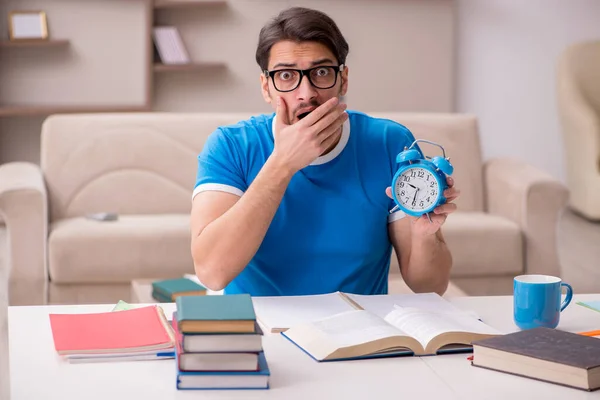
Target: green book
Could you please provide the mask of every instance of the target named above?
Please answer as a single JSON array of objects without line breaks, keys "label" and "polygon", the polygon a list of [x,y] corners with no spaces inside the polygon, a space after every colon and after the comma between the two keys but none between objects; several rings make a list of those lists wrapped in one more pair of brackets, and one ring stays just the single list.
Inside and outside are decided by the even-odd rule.
[{"label": "green book", "polygon": [[159,302],[164,303],[172,303],[173,301],[171,298],[166,296],[159,292],[157,292],[153,290],[152,293],[152,297]]},{"label": "green book", "polygon": [[246,294],[236,294],[234,295],[185,296],[181,296],[177,297],[176,301],[178,325],[180,332],[185,333],[255,333],[256,316],[250,295]]},{"label": "green book", "polygon": [[174,279],[171,279],[156,281],[152,283],[153,292],[154,292],[160,295],[162,299],[172,302],[179,296],[186,295],[184,296],[197,295],[205,295],[207,290],[206,288],[191,280],[186,278],[178,278]]}]

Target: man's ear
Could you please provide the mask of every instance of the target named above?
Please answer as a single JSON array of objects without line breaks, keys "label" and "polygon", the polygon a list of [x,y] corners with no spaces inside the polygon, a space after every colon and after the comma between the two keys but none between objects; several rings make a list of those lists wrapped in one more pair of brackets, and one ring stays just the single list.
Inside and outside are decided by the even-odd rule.
[{"label": "man's ear", "polygon": [[348,67],[344,65],[344,69],[341,73],[341,81],[340,94],[341,96],[345,96],[347,92],[348,86]]},{"label": "man's ear", "polygon": [[272,100],[270,94],[268,77],[266,77],[264,73],[261,73],[260,76],[261,89],[262,95],[266,103],[272,103]]}]

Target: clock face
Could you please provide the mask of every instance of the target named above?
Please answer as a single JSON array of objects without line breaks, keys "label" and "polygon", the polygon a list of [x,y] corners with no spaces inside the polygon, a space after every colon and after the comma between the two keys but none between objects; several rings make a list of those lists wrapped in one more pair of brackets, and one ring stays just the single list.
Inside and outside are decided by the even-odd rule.
[{"label": "clock face", "polygon": [[397,178],[394,190],[396,198],[402,206],[409,210],[417,212],[427,210],[436,203],[439,192],[439,186],[433,173],[426,169],[419,167],[414,167],[406,170]]}]

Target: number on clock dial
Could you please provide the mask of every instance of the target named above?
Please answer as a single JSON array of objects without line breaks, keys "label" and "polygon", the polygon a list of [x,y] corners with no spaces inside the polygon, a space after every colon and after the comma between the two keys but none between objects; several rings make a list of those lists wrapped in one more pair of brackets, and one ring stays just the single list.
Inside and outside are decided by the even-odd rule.
[{"label": "number on clock dial", "polygon": [[403,206],[412,211],[420,211],[430,208],[435,202],[438,195],[438,187],[436,179],[431,172],[422,168],[416,167],[407,170],[400,176],[394,189],[396,197]]}]

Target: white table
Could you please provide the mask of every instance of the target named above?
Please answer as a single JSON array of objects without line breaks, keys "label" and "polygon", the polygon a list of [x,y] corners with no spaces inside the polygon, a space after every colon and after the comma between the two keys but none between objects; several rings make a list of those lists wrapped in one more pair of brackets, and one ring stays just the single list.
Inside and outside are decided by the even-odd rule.
[{"label": "white table", "polygon": [[[349,399],[384,398],[501,399],[539,398],[548,399],[600,399],[600,392],[587,392],[473,367],[464,354],[423,357],[407,357],[324,363],[315,362],[279,334],[267,334],[264,338],[265,353],[271,369],[271,389],[256,391],[177,391],[175,387],[176,369],[174,360],[70,365],[60,361],[54,350],[48,318],[48,313],[64,313],[109,311],[114,305],[88,305],[82,306],[9,307],[9,326],[11,393],[13,400],[49,398],[72,399],[182,399],[186,398],[203,399],[242,398],[305,399],[338,398]],[[517,330],[512,321],[512,296],[495,297],[466,297],[449,299],[458,306],[478,313],[485,322],[506,332]],[[576,295],[572,304],[563,312],[559,329],[580,331],[600,328],[600,314],[575,304],[577,300],[600,300],[600,295]],[[162,304],[169,316],[175,304]]]}]

